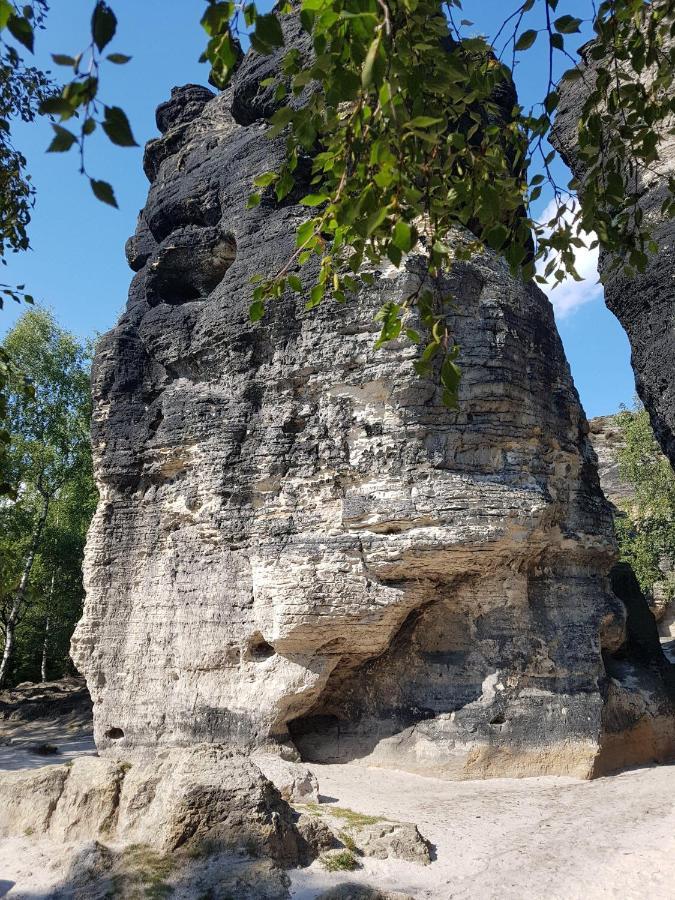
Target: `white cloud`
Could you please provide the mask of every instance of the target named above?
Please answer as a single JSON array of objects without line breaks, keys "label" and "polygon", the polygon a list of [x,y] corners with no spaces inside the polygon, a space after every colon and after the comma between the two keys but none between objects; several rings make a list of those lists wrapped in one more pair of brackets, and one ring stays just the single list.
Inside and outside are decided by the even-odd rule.
[{"label": "white cloud", "polygon": [[[584,280],[578,283],[569,276],[554,289],[555,280],[553,276],[549,277],[547,285],[540,285],[552,303],[556,316],[561,319],[569,316],[580,307],[603,297],[603,287],[598,282],[598,247],[592,249],[576,248],[575,263],[578,273]],[[547,223],[556,213],[556,201],[552,200],[540,216],[539,221]],[[580,237],[589,245],[595,238],[594,234],[582,233]],[[564,215],[569,222],[573,218],[573,209]],[[546,264],[539,262],[537,266],[538,272],[542,272]]]}]

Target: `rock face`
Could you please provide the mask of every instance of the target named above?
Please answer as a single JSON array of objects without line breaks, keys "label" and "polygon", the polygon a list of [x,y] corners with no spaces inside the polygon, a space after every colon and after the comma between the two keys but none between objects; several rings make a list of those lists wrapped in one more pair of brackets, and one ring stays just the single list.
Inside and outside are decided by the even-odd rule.
[{"label": "rock face", "polygon": [[618,456],[625,443],[622,433],[613,415],[592,418],[589,422],[589,436],[597,458],[598,472],[603,493],[616,511],[621,505],[631,501],[634,497],[634,488],[621,478]]},{"label": "rock face", "polygon": [[[673,250],[675,245],[675,221],[661,215],[661,205],[668,195],[668,178],[675,174],[675,135],[668,132],[674,127],[672,122],[658,123],[660,173],[641,177],[641,188],[645,190],[640,204],[659,249],[651,258],[646,272],[631,278],[619,271],[610,271],[611,256],[601,251],[599,267],[607,306],[617,317],[626,331],[632,350],[631,362],[635,375],[637,392],[649,413],[656,437],[671,463],[675,467],[675,381],[672,376],[675,365],[675,330],[674,323],[675,303]],[[555,142],[573,172],[583,183],[584,167],[578,155],[577,140],[577,125],[585,97],[583,80],[572,82],[563,82],[560,87],[560,98],[555,127]],[[588,67],[588,77],[593,78],[593,64]]]},{"label": "rock face", "polygon": [[375,351],[373,315],[384,301],[403,297],[418,280],[421,260],[412,254],[401,269],[378,271],[373,287],[341,306],[329,302],[307,313],[303,298],[284,296],[257,326],[248,321],[252,274],[275,272],[293,253],[295,227],[305,217],[294,196],[278,205],[268,194],[254,211],[244,209],[253,176],[280,164],[285,142],[266,138],[266,67],[253,56],[244,61],[231,88],[217,97],[194,85],[175,90],[157,119],[163,134],[145,152],[151,192],[127,251],[134,275],[126,314],[100,342],[94,369],[94,455],[101,500],[89,536],[86,559],[87,604],[73,641],[73,655],[93,694],[96,741],[101,751],[218,742],[243,749],[283,747],[309,760],[361,760],[455,777],[543,773],[591,774],[601,742],[605,654],[615,652],[623,641],[624,611],[606,580],[616,554],[610,512],[600,490],[586,423],[546,298],[535,286],[521,283],[489,252],[455,268],[447,287],[456,299],[449,323],[462,348],[463,377],[458,412],[444,408],[434,381],[419,380],[410,367],[417,350],[404,342]]},{"label": "rock face", "polygon": [[[630,504],[635,495],[634,486],[622,480],[618,459],[619,452],[624,445],[624,438],[614,416],[595,417],[589,422],[590,438],[598,459],[598,471],[603,492],[612,505],[614,517],[625,515],[625,506]],[[649,606],[657,623],[660,636],[665,640],[675,639],[675,603],[672,597],[672,581],[673,577],[672,564],[668,557],[663,557],[659,564],[664,579],[652,584],[650,591]]]}]

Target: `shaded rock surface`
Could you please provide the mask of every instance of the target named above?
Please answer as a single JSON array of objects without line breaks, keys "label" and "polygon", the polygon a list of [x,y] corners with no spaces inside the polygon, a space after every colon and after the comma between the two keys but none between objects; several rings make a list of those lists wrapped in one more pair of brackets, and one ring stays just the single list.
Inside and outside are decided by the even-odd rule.
[{"label": "shaded rock surface", "polygon": [[[624,445],[624,439],[613,415],[593,418],[589,423],[589,435],[598,459],[598,469],[602,490],[612,505],[614,517],[624,515],[634,497],[634,487],[622,480],[618,460],[618,453]],[[652,585],[648,602],[650,608],[658,625],[659,633],[664,640],[669,641],[675,639],[675,603],[672,596],[672,584],[674,576],[671,561],[666,556],[658,563],[664,578]]]},{"label": "shaded rock surface", "polygon": [[463,350],[459,411],[444,408],[435,380],[417,379],[410,366],[418,350],[403,342],[375,351],[373,316],[384,301],[402,299],[420,282],[421,259],[411,254],[402,268],[377,271],[374,285],[342,306],[328,302],[308,313],[302,297],[288,296],[273,304],[261,325],[248,322],[252,274],[276,272],[293,254],[295,227],[306,217],[294,194],[280,205],[268,193],[254,211],[244,209],[252,177],[281,163],[285,141],[267,139],[263,80],[269,66],[254,57],[242,63],[229,90],[214,98],[193,86],[176,90],[158,118],[164,133],[145,149],[150,193],[128,252],[135,275],[121,322],[100,341],[93,376],[93,444],[100,501],[86,547],[86,608],[73,640],[73,655],[93,694],[96,743],[103,752],[213,742],[243,749],[297,749],[306,760],[366,761],[456,777],[553,772],[589,776],[601,745],[604,657],[623,645],[625,612],[606,579],[616,554],[610,512],[599,487],[594,453],[547,299],[535,286],[514,280],[502,262],[488,252],[454,268],[444,288],[456,298],[448,321]]},{"label": "shaded rock surface", "polygon": [[617,771],[624,767],[641,763],[662,762],[675,759],[675,667],[663,652],[654,615],[641,591],[634,573],[627,563],[618,563],[611,572],[612,588],[627,608],[627,638],[620,651],[605,658],[608,678],[603,687],[605,698],[603,715],[602,751],[597,760],[596,775]]},{"label": "shaded rock surface", "polygon": [[[675,266],[673,253],[675,242],[675,220],[662,216],[661,205],[668,195],[668,181],[675,173],[675,135],[671,133],[674,120],[658,123],[660,165],[640,174],[640,188],[644,191],[640,204],[645,220],[659,249],[650,259],[646,272],[629,277],[619,270],[610,271],[611,256],[601,250],[599,265],[607,306],[617,317],[626,331],[631,347],[631,362],[635,375],[637,392],[649,413],[656,437],[671,463],[675,466],[675,381],[672,376],[675,369],[675,329],[673,323],[675,308]],[[585,171],[578,154],[577,125],[586,96],[584,80],[560,84],[560,101],[556,118],[554,140],[574,174],[583,183]],[[586,79],[593,80],[594,66],[602,65],[598,61],[586,67]]]}]

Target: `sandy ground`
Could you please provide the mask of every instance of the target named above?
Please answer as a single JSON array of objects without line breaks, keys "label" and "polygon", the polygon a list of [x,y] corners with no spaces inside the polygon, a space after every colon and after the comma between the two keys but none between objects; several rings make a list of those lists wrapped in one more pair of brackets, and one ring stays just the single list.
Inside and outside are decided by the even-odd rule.
[{"label": "sandy ground", "polygon": [[390,861],[364,860],[363,868],[352,873],[328,874],[318,862],[308,869],[292,872],[292,896],[300,900],[314,900],[319,890],[348,881],[404,892],[416,898],[490,900],[582,900],[617,898],[624,900],[672,900],[675,896],[675,765],[638,769],[588,783],[566,778],[501,779],[486,781],[447,782],[399,772],[353,766],[314,766],[322,795],[356,811],[415,823],[436,848],[436,860],[429,866]]},{"label": "sandy ground", "polygon": [[[503,779],[486,781],[447,782],[400,772],[353,766],[312,766],[319,781],[322,804],[343,806],[366,814],[415,823],[434,847],[436,859],[428,866],[393,860],[363,859],[363,867],[354,872],[328,873],[317,860],[311,867],[291,872],[291,895],[298,900],[313,900],[329,887],[350,882],[404,893],[414,898],[492,900],[588,900],[615,898],[630,900],[675,900],[675,765],[634,770],[588,783],[566,778]],[[0,897],[46,898],[65,875],[72,849],[27,836],[0,842]],[[15,757],[4,755],[0,765],[15,768]]]},{"label": "sandy ground", "polygon": [[[42,683],[27,683],[0,693],[0,771],[37,768],[48,764],[65,763],[78,756],[95,754],[91,702],[83,679],[78,677],[66,677],[58,681]],[[46,754],[37,751],[50,744],[57,752]]]},{"label": "sandy ground", "polygon": [[[95,755],[96,751],[92,730],[74,725],[65,728],[61,722],[47,722],[42,721],[22,725],[12,728],[7,726],[0,728],[0,771],[42,767],[46,764],[62,764],[81,755]],[[49,744],[56,747],[57,753],[46,756],[35,752],[35,748],[43,744]]]},{"label": "sandy ground", "polygon": [[[434,848],[434,861],[428,866],[396,860],[362,859],[362,867],[353,872],[328,873],[319,860],[308,868],[290,872],[292,898],[313,900],[330,887],[351,882],[404,894],[420,900],[592,900],[675,900],[675,765],[638,769],[588,783],[568,778],[501,779],[482,781],[449,782],[390,770],[348,765],[344,766],[311,766],[319,782],[322,807],[342,806],[364,814],[414,823]],[[77,713],[51,721],[3,722],[0,726],[0,771],[62,763],[79,755],[95,753],[89,717]],[[77,845],[64,846],[29,835],[0,841],[0,897],[44,900],[66,876]],[[47,758],[34,752],[36,744],[53,743],[60,752]],[[175,897],[192,897],[176,884]]]}]

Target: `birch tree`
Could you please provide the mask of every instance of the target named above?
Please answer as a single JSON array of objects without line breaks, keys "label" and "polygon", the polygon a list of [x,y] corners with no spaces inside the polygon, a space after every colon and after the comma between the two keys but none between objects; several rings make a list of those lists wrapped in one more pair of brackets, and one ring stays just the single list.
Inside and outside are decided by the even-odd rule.
[{"label": "birch tree", "polygon": [[[5,684],[16,648],[17,630],[29,606],[35,599],[35,577],[40,561],[42,570],[56,536],[63,530],[60,508],[66,506],[75,486],[91,469],[89,433],[90,404],[89,393],[89,350],[73,336],[58,327],[52,316],[44,311],[31,311],[26,313],[5,340],[3,346],[32,384],[33,396],[27,396],[22,385],[10,391],[5,425],[14,437],[5,463],[8,480],[19,486],[16,498],[5,500],[1,509],[0,531],[3,536],[3,561],[0,565],[0,633],[4,642],[0,664],[0,688]],[[52,572],[56,585],[58,580],[57,559],[52,551]]]}]

